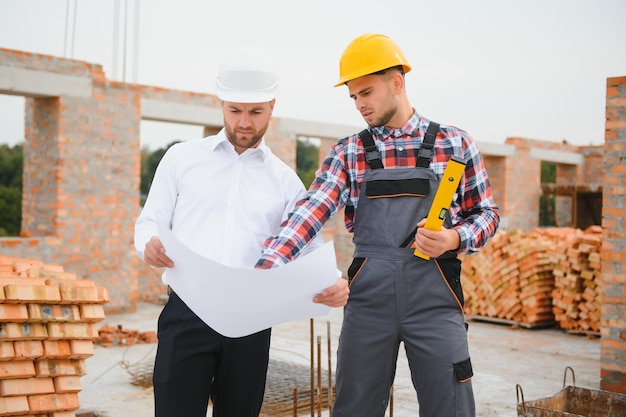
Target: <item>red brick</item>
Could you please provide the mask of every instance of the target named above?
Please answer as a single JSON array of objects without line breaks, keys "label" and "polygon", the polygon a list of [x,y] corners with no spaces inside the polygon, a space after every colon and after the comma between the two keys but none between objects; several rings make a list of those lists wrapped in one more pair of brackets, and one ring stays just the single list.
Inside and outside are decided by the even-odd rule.
[{"label": "red brick", "polygon": [[98,301],[102,303],[106,303],[110,301],[109,293],[107,288],[105,287],[97,287],[98,295]]},{"label": "red brick", "polygon": [[59,289],[55,287],[43,285],[20,285],[15,284],[11,285],[5,285],[4,289],[5,293],[5,302],[33,302],[56,303],[61,302],[61,297],[59,293]]},{"label": "red brick", "polygon": [[30,278],[41,278],[64,279],[76,279],[76,275],[75,273],[53,270],[49,269],[50,266],[31,268],[27,271],[27,276]]},{"label": "red brick", "polygon": [[59,393],[80,392],[81,388],[80,376],[60,376],[54,378],[54,387],[56,392]]},{"label": "red brick", "polygon": [[75,304],[86,303],[95,303],[100,301],[99,295],[98,291],[96,287],[86,287],[66,286],[62,286],[58,288],[60,293],[61,301],[64,303]]},{"label": "red brick", "polygon": [[52,377],[72,375],[83,376],[87,372],[84,360],[64,359],[37,359],[35,362],[35,369],[38,377]]},{"label": "red brick", "polygon": [[[48,414],[48,417],[77,417],[77,414],[73,411],[57,411]],[[80,416],[85,416],[90,415],[93,413],[87,412],[85,413],[81,413]]]},{"label": "red brick", "polygon": [[35,367],[33,361],[19,360],[4,362],[0,363],[0,379],[9,378],[19,378],[32,377],[36,375],[35,371]]},{"label": "red brick", "polygon": [[88,339],[95,340],[98,336],[97,330],[95,330],[92,324],[88,323],[51,322],[47,324],[47,331],[49,339]]},{"label": "red brick", "polygon": [[49,413],[51,412],[69,410],[77,410],[80,406],[78,395],[75,393],[67,393],[63,394],[47,394],[28,396],[28,404],[31,412],[37,414]]},{"label": "red brick", "polygon": [[31,278],[14,277],[10,278],[0,278],[0,286],[15,285],[20,285],[29,286],[38,285],[40,286],[45,285],[45,279]]},{"label": "red brick", "polygon": [[3,361],[10,360],[14,359],[15,355],[13,344],[13,342],[7,341],[3,342],[0,342],[0,361]]},{"label": "red brick", "polygon": [[53,269],[51,269],[50,265],[46,265],[46,266],[31,268],[27,271],[26,270],[26,275],[30,278],[48,278],[71,279],[76,279],[76,274],[72,272],[63,272],[62,266],[60,271]]},{"label": "red brick", "polygon": [[0,416],[12,416],[16,415],[25,414],[29,411],[29,404],[26,396],[21,396],[19,397],[0,397]]},{"label": "red brick", "polygon": [[5,323],[0,326],[0,340],[38,339],[39,340],[46,338],[47,334],[46,327],[40,323]]},{"label": "red brick", "polygon": [[14,341],[14,347],[15,355],[16,359],[34,359],[42,357],[44,352],[42,342],[34,340],[24,340],[20,341]]},{"label": "red brick", "polygon": [[50,278],[46,279],[46,284],[53,286],[66,286],[87,287],[94,287],[96,286],[94,281],[83,279],[77,279],[74,275],[74,278]]},{"label": "red brick", "polygon": [[44,356],[49,359],[62,359],[71,357],[70,341],[66,340],[44,340],[43,343]]},{"label": "red brick", "polygon": [[62,305],[40,304],[28,304],[27,307],[30,321],[37,321],[44,322],[57,321],[66,322],[64,321],[74,322],[81,321],[79,306],[75,305]]},{"label": "red brick", "polygon": [[25,305],[19,304],[0,304],[0,322],[23,322],[28,320],[28,313]]},{"label": "red brick", "polygon": [[0,380],[0,397],[7,396],[13,396],[55,393],[55,388],[54,383],[52,378],[28,378],[24,379],[12,379]]},{"label": "red brick", "polygon": [[94,343],[90,340],[69,340],[71,355],[71,359],[85,359],[94,355]]},{"label": "red brick", "polygon": [[105,317],[105,313],[104,308],[102,304],[80,304],[80,316],[82,321],[91,322],[97,322],[103,320]]}]

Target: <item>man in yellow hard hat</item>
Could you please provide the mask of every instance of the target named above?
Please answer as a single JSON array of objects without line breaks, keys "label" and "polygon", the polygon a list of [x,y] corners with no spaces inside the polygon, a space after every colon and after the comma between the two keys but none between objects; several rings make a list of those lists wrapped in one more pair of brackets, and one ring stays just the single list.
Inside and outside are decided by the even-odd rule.
[{"label": "man in yellow hard hat", "polygon": [[[200,255],[229,266],[240,268],[253,268],[264,240],[278,228],[298,199],[305,195],[305,187],[292,169],[273,154],[264,139],[274,107],[279,84],[273,63],[265,52],[254,48],[238,48],[227,55],[222,62],[215,85],[224,116],[224,128],[215,135],[176,144],[169,148],[158,165],[145,205],[135,224],[135,247],[140,258],[153,267],[174,267],[158,236],[157,221],[164,221],[181,242]],[[257,417],[262,406],[269,355],[271,328],[238,338],[230,338],[220,334],[200,319],[183,298],[168,288],[169,298],[158,320],[158,343],[153,378],[156,417],[206,417],[210,398],[214,417]],[[340,278],[335,290],[317,295],[314,301],[333,307],[344,306],[348,292],[346,281]],[[322,244],[321,240],[312,243],[311,248]],[[167,285],[167,268],[163,278]]]},{"label": "man in yellow hard hat", "polygon": [[[345,49],[340,60],[338,86],[346,85],[356,107],[368,125],[362,132],[340,139],[331,149],[318,171],[305,199],[299,202],[279,231],[267,242],[256,267],[267,268],[287,262],[312,238],[317,235],[327,220],[345,207],[345,227],[352,233],[355,246],[354,259],[347,272],[350,290],[339,339],[334,417],[382,417],[388,405],[390,388],[393,383],[400,341],[404,344],[422,417],[467,417],[476,415],[471,379],[473,374],[469,352],[460,278],[461,262],[456,255],[474,253],[482,248],[495,233],[499,224],[498,208],[494,202],[487,173],[477,145],[467,131],[430,121],[411,106],[406,94],[405,75],[412,69],[399,47],[387,35],[365,34],[354,39]],[[465,170],[440,231],[429,230],[423,227],[443,173],[452,156],[465,162]],[[426,257],[414,256],[415,248]]]}]

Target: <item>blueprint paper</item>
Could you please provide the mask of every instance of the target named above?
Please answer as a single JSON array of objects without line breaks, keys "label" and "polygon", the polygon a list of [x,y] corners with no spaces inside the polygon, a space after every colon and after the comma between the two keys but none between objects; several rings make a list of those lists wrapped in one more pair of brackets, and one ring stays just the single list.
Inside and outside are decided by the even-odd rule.
[{"label": "blueprint paper", "polygon": [[166,254],[174,263],[174,267],[166,269],[166,281],[193,312],[213,329],[224,336],[233,338],[246,336],[285,322],[298,319],[324,316],[329,313],[330,308],[322,304],[313,303],[312,298],[326,288],[335,284],[337,280],[337,271],[334,247],[331,241],[291,262],[273,269],[235,268],[224,265],[201,256],[182,244],[165,225],[158,224],[159,237],[166,250]]}]

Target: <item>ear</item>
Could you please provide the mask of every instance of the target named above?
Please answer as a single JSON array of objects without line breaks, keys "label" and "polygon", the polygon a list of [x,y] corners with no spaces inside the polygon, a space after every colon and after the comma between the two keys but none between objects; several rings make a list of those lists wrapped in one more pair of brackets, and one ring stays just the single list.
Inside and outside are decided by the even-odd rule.
[{"label": "ear", "polygon": [[394,73],[392,80],[392,84],[394,93],[398,94],[404,90],[405,85],[405,81],[404,77],[402,73],[398,71],[398,72]]}]

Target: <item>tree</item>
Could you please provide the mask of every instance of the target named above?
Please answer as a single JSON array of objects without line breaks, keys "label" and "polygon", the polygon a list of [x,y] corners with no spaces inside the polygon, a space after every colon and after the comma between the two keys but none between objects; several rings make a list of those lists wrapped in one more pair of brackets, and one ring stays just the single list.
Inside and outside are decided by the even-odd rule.
[{"label": "tree", "polygon": [[141,150],[140,187],[140,196],[141,206],[143,206],[148,193],[157,167],[165,152],[172,146],[181,140],[175,140],[167,145],[166,147],[160,148],[152,152],[145,148]]},{"label": "tree", "polygon": [[[554,194],[547,194],[540,197],[540,201],[539,226],[556,226],[556,200]],[[556,163],[541,161],[541,184],[552,184],[556,183]]]},{"label": "tree", "polygon": [[23,144],[18,144],[12,147],[2,143],[0,146],[0,236],[15,236],[19,235],[21,227],[22,180],[23,166]]},{"label": "tree", "polygon": [[319,147],[311,142],[301,139],[297,139],[296,160],[296,172],[299,177],[307,189],[315,177],[315,173],[319,164]]}]

